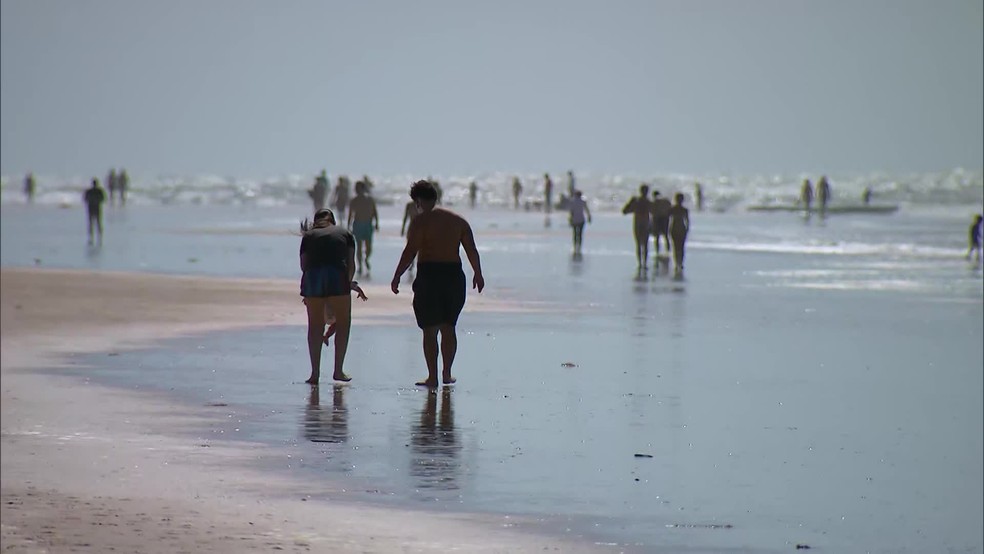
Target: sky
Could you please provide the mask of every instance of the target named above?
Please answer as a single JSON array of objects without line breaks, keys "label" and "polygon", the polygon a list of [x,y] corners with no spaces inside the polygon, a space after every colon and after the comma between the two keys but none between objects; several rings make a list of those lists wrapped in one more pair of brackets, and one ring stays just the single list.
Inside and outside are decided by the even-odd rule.
[{"label": "sky", "polygon": [[915,172],[984,167],[984,9],[982,0],[501,0],[489,1],[165,0],[1,0],[0,5],[0,173],[103,174],[107,168],[125,166],[133,173],[263,176],[314,173],[325,167],[331,174],[478,173],[491,171],[698,172],[748,173],[881,171]]}]

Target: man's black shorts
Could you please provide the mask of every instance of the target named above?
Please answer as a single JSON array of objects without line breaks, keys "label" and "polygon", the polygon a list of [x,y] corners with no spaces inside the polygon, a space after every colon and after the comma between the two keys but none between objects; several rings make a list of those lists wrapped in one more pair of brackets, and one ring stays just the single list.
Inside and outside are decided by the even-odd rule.
[{"label": "man's black shorts", "polygon": [[419,262],[415,279],[412,286],[414,292],[413,307],[418,327],[422,328],[444,325],[455,325],[464,306],[466,295],[465,275],[459,262]]}]

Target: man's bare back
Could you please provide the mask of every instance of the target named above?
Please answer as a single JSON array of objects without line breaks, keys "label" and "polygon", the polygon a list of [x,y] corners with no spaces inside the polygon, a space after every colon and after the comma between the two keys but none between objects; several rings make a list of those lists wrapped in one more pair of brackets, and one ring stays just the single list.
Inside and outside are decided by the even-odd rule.
[{"label": "man's bare back", "polygon": [[349,207],[350,213],[350,220],[356,222],[371,221],[376,213],[376,205],[374,199],[367,195],[358,195],[350,201]]},{"label": "man's bare back", "polygon": [[399,294],[400,279],[416,257],[419,261],[418,272],[413,284],[413,309],[417,325],[423,333],[423,352],[428,371],[428,378],[415,384],[432,388],[438,385],[438,358],[439,352],[443,363],[441,378],[445,385],[456,382],[451,370],[457,348],[455,327],[466,300],[466,282],[458,250],[463,247],[474,272],[472,285],[480,294],[484,288],[480,257],[471,228],[464,218],[453,212],[436,206],[438,194],[433,183],[422,179],[412,185],[410,195],[421,212],[411,221],[407,234],[407,242],[391,282],[392,293]]},{"label": "man's bare back", "polygon": [[474,238],[469,224],[464,218],[453,212],[443,208],[436,207],[417,215],[411,220],[407,236],[409,246],[417,251],[417,258],[419,262],[461,262],[459,251],[461,246],[467,248],[474,245]]}]

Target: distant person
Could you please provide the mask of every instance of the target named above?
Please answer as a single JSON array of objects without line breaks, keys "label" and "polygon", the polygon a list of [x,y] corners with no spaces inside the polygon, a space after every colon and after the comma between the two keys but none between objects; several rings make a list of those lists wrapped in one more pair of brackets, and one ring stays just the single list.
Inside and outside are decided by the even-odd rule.
[{"label": "distant person", "polygon": [[126,200],[130,182],[128,174],[125,169],[121,169],[118,174],[117,181],[117,185],[121,206],[126,206]]},{"label": "distant person", "polygon": [[583,232],[585,221],[591,223],[591,214],[587,204],[583,199],[581,191],[575,190],[568,204],[568,210],[570,215],[569,222],[573,231],[573,250],[575,254],[580,254],[582,250]]},{"label": "distant person", "polygon": [[553,184],[548,172],[543,175],[545,180],[544,185],[544,208],[547,213],[550,213],[552,210],[552,200]]},{"label": "distant person", "polygon": [[432,183],[423,180],[415,183],[409,193],[421,211],[411,222],[407,235],[407,243],[396,268],[390,289],[398,295],[400,279],[415,257],[419,257],[416,277],[413,283],[413,308],[417,324],[423,333],[423,352],[428,371],[428,379],[415,383],[419,386],[437,387],[438,334],[440,337],[440,352],[443,364],[442,380],[445,385],[457,381],[452,375],[452,367],[457,348],[456,323],[465,303],[466,293],[465,279],[458,248],[463,248],[473,270],[473,287],[481,293],[485,285],[480,259],[471,227],[463,217],[447,209],[436,207],[437,193]]},{"label": "distant person", "polygon": [[977,214],[974,219],[972,224],[969,229],[969,245],[966,258],[969,262],[972,258],[972,254],[975,262],[979,264],[981,262],[982,242],[982,221],[984,221],[981,214]]},{"label": "distant person", "polygon": [[512,184],[512,193],[514,201],[514,209],[520,209],[520,199],[523,187],[518,177],[514,177]]},{"label": "distant person", "polygon": [[470,208],[474,209],[476,205],[477,199],[477,193],[478,189],[477,185],[475,181],[471,181],[469,188],[469,198]]},{"label": "distant person", "polygon": [[657,258],[660,254],[660,239],[661,237],[668,254],[670,250],[669,222],[671,207],[670,201],[666,198],[661,196],[659,191],[653,191],[652,198],[652,207],[653,211],[652,230]]},{"label": "distant person", "polygon": [[356,257],[358,268],[358,274],[363,275],[363,265],[368,273],[371,269],[369,259],[372,252],[372,246],[373,232],[379,230],[379,221],[376,203],[372,196],[368,195],[368,187],[364,181],[358,181],[355,186],[356,196],[351,200],[349,205],[348,226],[355,238],[357,250]]},{"label": "distant person", "polygon": [[367,194],[372,195],[373,187],[374,189],[374,184],[368,175],[364,174],[362,180],[365,183]]},{"label": "distant person", "polygon": [[347,176],[342,175],[338,178],[336,187],[333,193],[331,201],[331,207],[334,208],[339,221],[345,221],[345,213],[350,201],[350,182]]},{"label": "distant person", "polygon": [[118,177],[115,168],[111,168],[110,172],[108,173],[106,181],[109,195],[109,201],[111,206],[115,206],[116,204],[118,193]]},{"label": "distant person", "polygon": [[809,213],[811,209],[813,198],[813,189],[809,179],[805,179],[802,184],[800,193],[799,202],[804,206],[806,211]]},{"label": "distant person", "polygon": [[312,201],[315,212],[325,207],[328,195],[329,184],[325,170],[322,171],[315,179],[312,189],[309,190],[309,195]]},{"label": "distant person", "polygon": [[822,215],[826,212],[827,206],[831,196],[830,187],[828,182],[826,176],[822,176],[818,182],[816,188],[816,198],[819,205],[819,209]]},{"label": "distant person", "polygon": [[695,202],[697,211],[703,211],[703,207],[704,199],[702,187],[700,183],[696,182],[694,186],[695,192]]},{"label": "distant person", "polygon": [[631,198],[621,211],[623,215],[633,213],[633,225],[638,266],[642,270],[648,267],[648,248],[649,236],[652,226],[651,222],[652,204],[648,197],[649,187],[644,184],[639,187],[639,196]]},{"label": "distant person", "polygon": [[300,293],[304,298],[308,321],[307,339],[312,373],[306,383],[316,386],[319,382],[322,344],[326,341],[325,330],[329,314],[335,318],[334,325],[335,347],[333,379],[337,381],[350,381],[351,377],[344,373],[343,368],[351,327],[351,294],[354,272],[355,242],[351,232],[335,224],[334,214],[329,209],[320,209],[315,214],[313,224],[305,220],[300,227],[303,233],[299,252],[302,275]]},{"label": "distant person", "polygon": [[36,182],[33,173],[29,173],[25,176],[24,183],[24,193],[26,197],[28,203],[33,203],[35,198],[36,190]]},{"label": "distant person", "polygon": [[865,206],[869,205],[871,200],[872,194],[872,190],[870,186],[864,188],[862,195],[862,201]]},{"label": "distant person", "polygon": [[[406,204],[403,218],[401,226],[401,231],[400,235],[401,237],[405,236],[406,230],[408,226],[419,213],[419,209],[415,201],[411,200]],[[408,268],[412,276],[414,269],[414,263],[413,260]]]},{"label": "distant person", "polygon": [[91,187],[85,191],[83,198],[87,208],[88,224],[88,243],[93,245],[94,231],[98,231],[98,240],[101,245],[103,237],[102,210],[102,205],[106,200],[106,195],[97,178],[92,178]]},{"label": "distant person", "polygon": [[569,170],[567,173],[568,183],[568,189],[567,194],[568,198],[573,198],[576,189],[575,182],[575,177],[573,171]]},{"label": "distant person", "polygon": [[401,237],[405,236],[405,234],[408,224],[419,214],[419,210],[415,201],[411,200],[406,204],[401,227]]},{"label": "distant person", "polygon": [[675,202],[670,211],[670,233],[673,243],[674,264],[675,272],[678,274],[682,273],[684,265],[685,245],[690,223],[688,210],[683,206],[684,196],[682,193],[677,193],[674,198]]}]

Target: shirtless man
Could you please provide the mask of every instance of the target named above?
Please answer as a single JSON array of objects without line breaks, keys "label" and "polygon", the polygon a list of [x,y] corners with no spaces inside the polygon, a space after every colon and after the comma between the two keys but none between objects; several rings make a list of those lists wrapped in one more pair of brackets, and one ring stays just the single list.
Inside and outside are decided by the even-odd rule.
[{"label": "shirtless man", "polygon": [[[409,223],[412,223],[413,219],[419,214],[419,210],[415,201],[411,200],[406,204],[403,218],[401,226],[401,231],[400,236],[404,237]],[[412,279],[414,271],[414,264],[412,260],[409,267],[409,273]]]},{"label": "shirtless man", "polygon": [[400,235],[401,237],[405,236],[408,224],[408,223],[412,223],[413,219],[418,215],[419,209],[415,201],[411,200],[406,204],[403,218],[401,226],[401,231]]},{"label": "shirtless man", "polygon": [[83,197],[87,208],[88,224],[88,244],[93,244],[94,231],[97,232],[99,244],[102,244],[103,233],[102,214],[102,205],[106,199],[106,195],[103,188],[100,185],[98,179],[93,178],[91,182],[91,187],[85,191]]},{"label": "shirtless man", "polygon": [[514,209],[518,210],[520,206],[519,202],[523,187],[518,177],[514,177],[512,184],[512,192],[514,200]]},{"label": "shirtless man", "polygon": [[24,191],[26,196],[29,203],[33,203],[36,191],[36,182],[33,173],[28,173],[25,178],[24,185]]},{"label": "shirtless man", "polygon": [[428,378],[415,385],[437,388],[438,333],[440,335],[440,349],[443,365],[442,380],[444,384],[455,383],[451,370],[457,347],[455,326],[465,302],[466,292],[465,276],[462,270],[459,249],[463,247],[473,270],[473,288],[481,293],[485,285],[479,256],[471,227],[465,219],[450,210],[436,207],[437,193],[432,183],[424,180],[414,183],[409,194],[420,210],[411,222],[407,234],[407,243],[396,268],[390,287],[394,294],[398,294],[401,277],[418,255],[417,274],[412,286],[414,292],[413,307],[417,324],[423,333],[423,352],[428,371]]},{"label": "shirtless man", "polygon": [[826,176],[822,176],[816,186],[816,197],[821,215],[825,214],[830,197],[830,187],[828,182]]},{"label": "shirtless man", "polygon": [[549,174],[545,172],[544,177],[544,208],[547,213],[550,213],[552,210],[552,200],[553,184]]},{"label": "shirtless man", "polygon": [[809,216],[813,199],[813,189],[809,179],[805,179],[802,184],[800,193],[799,202],[805,206],[805,210]]},{"label": "shirtless man", "polygon": [[126,198],[129,188],[130,180],[126,169],[120,169],[117,176],[117,185],[121,207],[126,205]]},{"label": "shirtless man", "polygon": [[334,209],[339,221],[345,220],[345,212],[348,207],[350,199],[349,184],[349,178],[343,175],[338,177],[336,188],[334,189],[331,201],[331,205]]},{"label": "shirtless man", "polygon": [[672,206],[669,200],[661,196],[659,191],[654,191],[652,195],[653,218],[652,222],[653,228],[652,230],[657,259],[658,260],[660,253],[660,238],[662,238],[668,253],[670,249],[669,222],[670,218],[670,211]]},{"label": "shirtless man", "polygon": [[359,275],[363,275],[363,263],[367,272],[371,270],[369,259],[371,255],[373,231],[379,231],[379,220],[375,200],[367,194],[368,187],[364,181],[358,181],[355,187],[356,195],[349,204],[348,225],[354,236],[357,250],[356,257]]},{"label": "shirtless man", "polygon": [[649,189],[648,185],[642,184],[639,190],[639,196],[631,198],[628,203],[624,206],[622,211],[623,215],[631,213],[634,215],[633,219],[635,242],[636,240],[636,253],[639,270],[645,270],[648,265],[648,244],[651,225],[652,204],[648,197]]}]

